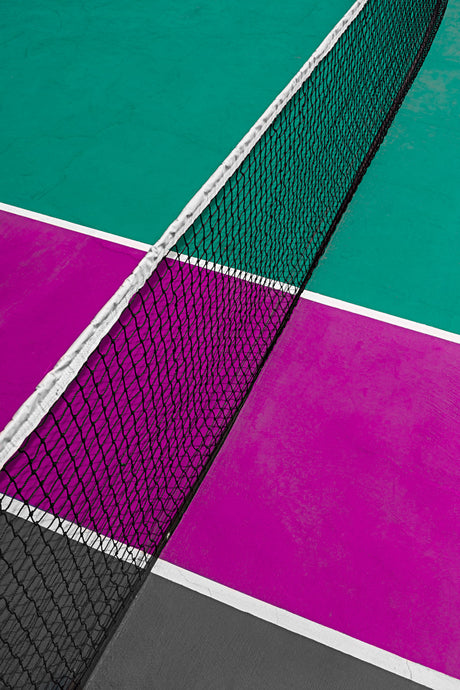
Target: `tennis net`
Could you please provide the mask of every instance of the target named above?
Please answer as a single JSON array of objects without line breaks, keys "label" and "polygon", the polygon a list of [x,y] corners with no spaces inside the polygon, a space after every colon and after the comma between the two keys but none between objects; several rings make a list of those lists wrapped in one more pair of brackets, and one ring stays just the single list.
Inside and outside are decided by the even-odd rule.
[{"label": "tennis net", "polygon": [[91,666],[177,524],[216,455],[420,67],[439,26],[446,4],[445,0],[358,0],[310,59],[149,253],[105,308],[15,416],[1,436],[0,504],[2,608],[0,614],[1,674],[5,687],[76,688],[84,682]]}]

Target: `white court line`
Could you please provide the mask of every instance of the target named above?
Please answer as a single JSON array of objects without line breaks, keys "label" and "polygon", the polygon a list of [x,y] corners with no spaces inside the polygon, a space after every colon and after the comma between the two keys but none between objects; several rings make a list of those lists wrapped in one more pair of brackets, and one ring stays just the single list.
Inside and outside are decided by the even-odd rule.
[{"label": "white court line", "polygon": [[88,235],[114,243],[137,249],[147,253],[151,245],[107,232],[84,226],[71,222],[56,218],[32,211],[0,202],[0,210],[16,215],[59,227],[69,230]]},{"label": "white court line", "polygon": [[[272,605],[170,563],[162,559],[158,559],[152,569],[152,573],[203,595],[336,650],[400,676],[421,684],[432,690],[460,690],[460,681],[454,678],[376,647]],[[0,493],[0,509],[34,524],[71,539],[91,548],[144,569],[150,558],[149,554],[104,536]]]},{"label": "white court line", "polygon": [[450,332],[434,327],[409,320],[404,318],[381,312],[365,307],[347,302],[306,290],[302,293],[301,297],[311,301],[376,320],[410,330],[455,343],[460,344],[460,334]]},{"label": "white court line", "polygon": [[[305,289],[301,294],[301,298],[379,321],[455,343],[460,344],[460,334],[450,332],[434,327],[358,305],[310,291]],[[292,294],[296,294],[297,290],[295,286],[223,265],[177,253],[170,251],[167,257],[219,273],[244,280],[270,289],[279,290]]]},{"label": "white court line", "polygon": [[151,557],[139,549],[102,535],[92,530],[80,526],[74,523],[0,493],[0,510],[66,537],[113,557],[140,567],[145,567]]},{"label": "white court line", "polygon": [[460,680],[454,678],[376,647],[277,607],[172,564],[162,559],[158,559],[152,570],[152,573],[220,602],[302,636],[395,674],[421,684],[433,690],[460,690]]},{"label": "white court line", "polygon": [[166,257],[176,260],[224,275],[240,279],[252,283],[257,284],[270,289],[278,290],[292,294],[297,294],[297,288],[291,285],[255,274],[249,273],[239,269],[228,266],[215,263],[202,259],[198,259],[195,257],[177,253],[173,251],[169,251]]},{"label": "white court line", "polygon": [[44,377],[34,392],[23,404],[0,434],[0,469],[36,427],[77,374],[81,367],[121,315],[135,293],[140,290],[162,260],[219,192],[256,145],[285,106],[311,75],[365,8],[369,0],[356,0],[352,6],[284,89],[270,105],[245,136],[189,202],[177,218],[141,260],[132,273],[81,334],[52,370]]},{"label": "white court line", "polygon": [[[460,344],[460,335],[406,319],[310,291],[306,290],[301,294],[302,298],[318,303],[383,322],[452,342]],[[144,252],[148,251],[151,245],[135,240],[49,216],[25,209],[0,202],[0,210],[45,223],[95,237],[114,243],[134,248]],[[170,251],[167,257],[237,278],[269,288],[293,294],[297,293],[297,288],[289,284],[260,276],[227,266]]]}]

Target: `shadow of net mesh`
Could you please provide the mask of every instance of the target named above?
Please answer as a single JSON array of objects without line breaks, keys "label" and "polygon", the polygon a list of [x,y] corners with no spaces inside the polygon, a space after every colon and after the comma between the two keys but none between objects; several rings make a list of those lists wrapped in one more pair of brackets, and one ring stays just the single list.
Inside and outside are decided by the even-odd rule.
[{"label": "shadow of net mesh", "polygon": [[289,101],[229,179],[146,282],[58,400],[1,471],[0,639],[2,688],[75,688],[81,686],[112,628],[149,571],[215,455],[287,319],[429,49],[445,9],[445,2],[370,0]]}]

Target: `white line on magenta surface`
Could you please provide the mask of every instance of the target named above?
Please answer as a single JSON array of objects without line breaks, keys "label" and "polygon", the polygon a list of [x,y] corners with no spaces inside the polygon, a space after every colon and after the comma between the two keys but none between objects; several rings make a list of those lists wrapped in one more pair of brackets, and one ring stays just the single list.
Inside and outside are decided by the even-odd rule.
[{"label": "white line on magenta surface", "polygon": [[302,298],[328,306],[376,320],[410,330],[455,343],[460,344],[460,334],[450,332],[427,325],[416,322],[400,317],[381,312],[365,307],[346,302],[341,300],[306,290],[301,294]]},{"label": "white line on magenta surface", "polygon": [[297,288],[291,285],[255,274],[250,273],[237,268],[211,262],[205,259],[198,259],[195,257],[177,253],[173,251],[169,251],[166,257],[176,260],[224,275],[232,277],[263,286],[269,289],[278,290],[292,294],[297,294]]},{"label": "white line on magenta surface", "polygon": [[158,265],[209,203],[219,192],[227,181],[257,143],[286,104],[301,87],[336,44],[344,33],[360,14],[369,0],[357,0],[280,94],[270,105],[245,136],[190,201],[158,241],[151,247],[131,274],[59,361],[54,369],[47,374],[30,397],[26,400],[0,434],[0,469],[40,422],[76,375],[81,367],[120,316],[134,294],[141,289]]},{"label": "white line on magenta surface", "polygon": [[[460,334],[450,332],[434,327],[351,303],[335,298],[319,294],[305,289],[301,294],[301,298],[379,321],[455,343],[460,344]],[[223,265],[177,253],[170,251],[168,257],[219,273],[264,286],[269,289],[279,290],[295,295],[298,288],[292,285]]]},{"label": "white line on magenta surface", "polygon": [[[460,681],[444,674],[376,647],[277,607],[170,563],[159,558],[152,569],[152,573],[215,600],[353,657],[423,685],[433,690],[460,690]],[[113,557],[144,569],[151,557],[141,550],[118,541],[0,493],[0,509],[19,518]]]},{"label": "white line on magenta surface", "polygon": [[16,215],[59,227],[79,233],[88,235],[114,243],[137,249],[144,252],[148,251],[151,245],[135,240],[81,225],[25,209],[0,202],[0,210]]},{"label": "white line on magenta surface", "polygon": [[152,573],[220,602],[307,638],[395,674],[421,684],[433,690],[460,690],[460,681],[454,678],[376,647],[277,607],[172,564],[165,560],[159,558],[152,570]]}]

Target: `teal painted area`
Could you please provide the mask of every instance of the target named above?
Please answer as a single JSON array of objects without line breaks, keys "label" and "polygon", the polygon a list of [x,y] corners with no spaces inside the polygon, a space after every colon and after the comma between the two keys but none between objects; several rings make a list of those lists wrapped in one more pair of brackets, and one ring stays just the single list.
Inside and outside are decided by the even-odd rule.
[{"label": "teal painted area", "polygon": [[331,2],[288,0],[236,0],[165,3],[152,0],[97,2],[50,0],[18,0],[3,6],[0,21],[0,87],[3,95],[0,110],[0,201],[147,242],[155,241],[283,87],[349,7],[351,0],[335,0]]},{"label": "teal painted area", "polygon": [[460,7],[459,0],[450,0],[447,11],[431,50],[386,139],[366,175],[309,284],[311,290],[455,332],[460,332]]},{"label": "teal painted area", "polygon": [[[297,0],[202,2],[185,1],[170,5],[149,0],[100,2],[18,1],[3,8],[0,23],[0,81],[3,97],[0,107],[0,201],[16,205],[150,243],[154,242],[346,11],[352,0],[336,0],[330,3]],[[424,66],[309,285],[310,289],[449,330],[460,331],[460,303],[458,299],[460,240],[460,157],[460,0],[450,0],[446,16]]]},{"label": "teal painted area", "polygon": [[[339,213],[367,152],[371,150],[384,119],[391,110],[398,93],[416,59],[436,7],[436,0],[417,4],[414,18],[410,2],[387,0],[369,0],[348,29],[286,105],[224,186],[178,243],[177,251],[298,287],[302,285]],[[443,13],[437,13],[436,29]]]}]

